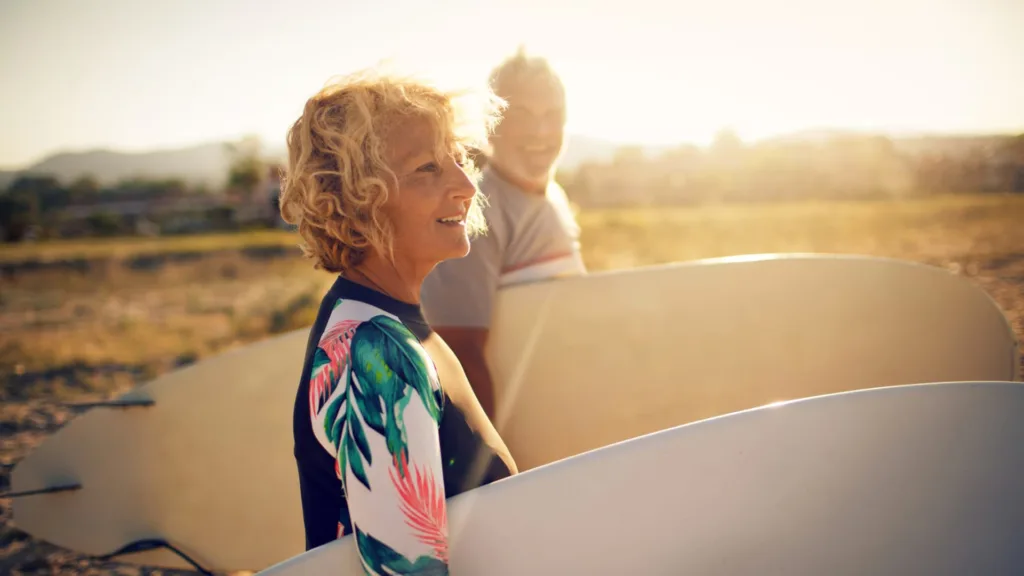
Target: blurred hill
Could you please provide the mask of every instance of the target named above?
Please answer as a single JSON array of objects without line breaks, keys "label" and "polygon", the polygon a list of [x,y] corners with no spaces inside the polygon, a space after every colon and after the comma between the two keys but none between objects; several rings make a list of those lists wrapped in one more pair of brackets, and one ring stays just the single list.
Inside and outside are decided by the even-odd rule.
[{"label": "blurred hill", "polygon": [[[561,170],[572,171],[586,163],[605,163],[613,161],[616,155],[625,145],[607,140],[581,135],[572,135],[567,137],[567,146],[559,166]],[[642,151],[647,155],[652,157],[660,155],[676,147],[671,145],[663,145],[659,146],[641,146]]]},{"label": "blurred hill", "polygon": [[[872,164],[890,164],[888,171],[912,170],[906,163],[990,162],[996,155],[1000,164],[1012,163],[1020,167],[1023,138],[1012,135],[909,135],[893,136],[837,129],[819,129],[802,131],[745,144],[726,130],[710,146],[702,148],[687,144],[651,146],[630,145],[582,135],[570,135],[560,170],[565,175],[598,166],[614,171],[618,176],[644,179],[661,172],[663,178],[692,166],[694,154],[709,154],[720,159],[728,157],[738,161],[745,155],[759,154],[758,166],[770,160],[772,173],[783,169],[779,155],[786,152],[805,164],[822,148],[831,148],[830,155],[839,158],[862,155],[865,147],[874,149]],[[0,172],[0,191],[5,189],[20,176],[51,176],[66,185],[82,177],[89,177],[103,187],[130,180],[178,180],[188,185],[220,190],[225,184],[232,165],[228,142],[210,142],[182,148],[132,152],[103,149],[56,153],[20,171]],[[284,162],[286,153],[284,145],[272,146],[256,143],[261,157],[271,163]],[[952,175],[948,169],[929,170],[935,177],[925,184],[931,187],[936,179],[949,183],[964,179]],[[740,170],[754,176],[751,166],[719,166],[729,174]],[[625,170],[624,162],[631,165],[632,170]]]},{"label": "blurred hill", "polygon": [[[90,175],[101,185],[112,185],[118,182],[135,179],[153,180],[178,179],[194,185],[204,185],[215,188],[223,185],[230,166],[230,158],[225,148],[226,142],[215,142],[175,149],[163,149],[144,152],[128,152],[104,149],[56,153],[19,171],[0,171],[0,189],[4,189],[19,176],[53,176],[63,183],[69,183],[80,177]],[[584,136],[570,137],[562,166],[570,171],[584,162],[606,162],[613,158],[619,145],[613,142]],[[263,154],[268,160],[285,161],[286,149],[282,146],[266,147]],[[651,153],[658,153],[663,147],[650,147]]]},{"label": "blurred hill", "polygon": [[[232,160],[224,142],[215,142],[175,149],[163,149],[144,152],[129,152],[105,149],[56,153],[20,171],[0,172],[0,188],[5,188],[19,176],[51,176],[66,184],[85,176],[90,176],[100,185],[107,186],[128,180],[156,180],[177,179],[192,185],[204,185],[218,189],[225,183]],[[267,156],[283,158],[285,153],[283,148],[266,152]]]}]

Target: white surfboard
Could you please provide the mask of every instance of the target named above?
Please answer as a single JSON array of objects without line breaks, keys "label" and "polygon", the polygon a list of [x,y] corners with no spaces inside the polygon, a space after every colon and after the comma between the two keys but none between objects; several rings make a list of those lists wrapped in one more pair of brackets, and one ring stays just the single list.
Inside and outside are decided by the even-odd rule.
[{"label": "white surfboard", "polygon": [[496,425],[521,471],[608,444],[680,424],[778,401],[870,387],[954,380],[1018,380],[1018,348],[1012,326],[988,294],[972,283],[937,267],[889,259],[848,256],[823,257],[789,255],[727,258],[541,282],[505,291],[497,304],[488,354],[496,382]]},{"label": "white surfboard", "polygon": [[[620,443],[542,467],[448,500],[450,572],[467,576],[606,574],[764,576],[872,575],[877,576],[1024,575],[1024,448],[1024,385],[1013,383],[950,383],[884,388],[817,397],[708,419]],[[261,571],[260,576],[334,576],[363,574],[351,535]]]},{"label": "white surfboard", "polygon": [[[1014,335],[1004,317],[982,289],[941,269],[874,258],[793,256],[709,261],[606,273],[503,289],[489,351],[498,386],[499,424],[521,470],[657,430],[776,401],[869,387],[935,381],[1017,379]],[[15,498],[12,519],[24,531],[60,546],[92,555],[106,555],[134,542],[162,538],[209,570],[259,570],[303,551],[304,540],[291,433],[292,405],[308,332],[302,329],[209,359],[157,379],[122,398],[127,402],[151,401],[148,407],[98,408],[77,417],[18,464],[10,476],[13,492],[77,485],[77,490]],[[187,561],[163,548],[119,558],[146,565],[189,568]]]}]

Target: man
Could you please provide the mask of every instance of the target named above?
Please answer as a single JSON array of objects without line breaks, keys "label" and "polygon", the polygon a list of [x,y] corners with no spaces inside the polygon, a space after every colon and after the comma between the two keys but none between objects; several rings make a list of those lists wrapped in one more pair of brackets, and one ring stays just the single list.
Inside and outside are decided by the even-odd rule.
[{"label": "man", "polygon": [[565,92],[561,81],[544,58],[528,57],[522,49],[499,65],[490,76],[492,90],[507,102],[507,107],[489,142],[491,149],[482,172],[479,189],[487,201],[484,211],[488,227],[487,233],[472,239],[470,252],[466,257],[441,262],[423,284],[421,299],[426,319],[458,357],[483,408],[491,419],[495,417],[494,390],[484,353],[497,291],[500,287],[522,282],[586,272],[579,250],[579,229],[564,191],[553,180],[557,163],[563,151],[565,136]]}]

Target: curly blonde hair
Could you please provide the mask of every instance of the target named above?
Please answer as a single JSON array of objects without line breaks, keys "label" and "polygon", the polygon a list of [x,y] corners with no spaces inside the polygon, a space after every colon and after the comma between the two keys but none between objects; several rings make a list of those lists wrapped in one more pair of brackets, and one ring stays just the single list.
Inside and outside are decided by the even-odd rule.
[{"label": "curly blonde hair", "polygon": [[[425,81],[378,70],[363,70],[347,76],[333,79],[306,102],[304,109],[287,133],[288,164],[282,178],[279,202],[282,217],[288,224],[296,225],[304,255],[314,261],[314,268],[335,272],[344,272],[358,265],[371,248],[393,260],[393,229],[381,211],[391,192],[398,192],[397,177],[384,160],[385,140],[390,129],[413,116],[427,120],[436,136],[435,155],[438,161],[451,154],[475,180],[479,173],[466,151],[484,146],[498,119],[505,102],[487,88],[445,91]],[[481,209],[481,194],[476,194],[469,212],[466,226],[472,235],[486,231]]]}]

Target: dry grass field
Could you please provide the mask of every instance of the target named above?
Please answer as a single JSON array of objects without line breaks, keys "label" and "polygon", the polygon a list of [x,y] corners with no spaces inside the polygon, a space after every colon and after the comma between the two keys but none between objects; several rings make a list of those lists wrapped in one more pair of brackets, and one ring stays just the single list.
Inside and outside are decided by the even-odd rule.
[{"label": "dry grass field", "polygon": [[[151,240],[117,240],[0,247],[0,491],[8,489],[9,469],[45,437],[75,415],[62,403],[109,398],[168,370],[278,332],[308,325],[330,277],[312,270],[293,247],[295,237],[283,231]],[[968,277],[990,293],[1011,319],[1018,335],[1024,337],[1024,196],[961,196],[887,202],[811,203],[776,205],[732,205],[581,213],[585,259],[591,270],[617,269],[682,260],[764,252],[810,252],[855,253],[895,257],[937,265]],[[30,538],[11,524],[9,500],[0,499],[0,574],[169,574],[113,562],[98,562]]]}]

